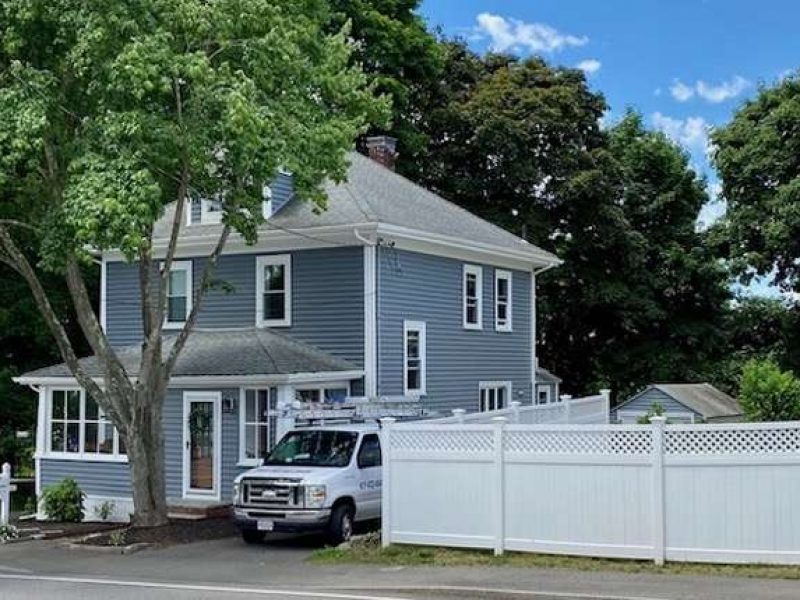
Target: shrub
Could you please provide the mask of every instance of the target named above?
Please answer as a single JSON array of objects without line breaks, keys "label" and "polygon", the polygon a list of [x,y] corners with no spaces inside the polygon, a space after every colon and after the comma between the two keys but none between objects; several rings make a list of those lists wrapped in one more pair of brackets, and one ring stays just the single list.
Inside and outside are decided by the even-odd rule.
[{"label": "shrub", "polygon": [[114,513],[116,506],[113,501],[105,501],[100,504],[94,507],[95,515],[103,521],[108,520]]},{"label": "shrub", "polygon": [[744,411],[746,418],[750,421],[784,421],[800,419],[800,380],[790,372],[782,371],[774,361],[768,359],[764,360],[752,360],[743,365],[739,401]]},{"label": "shrub", "polygon": [[650,418],[658,416],[664,416],[664,410],[663,406],[660,402],[656,401],[651,404],[651,405],[646,414],[642,416],[637,419],[637,424],[642,424],[646,425],[651,423]]},{"label": "shrub", "polygon": [[4,543],[10,540],[14,540],[19,538],[19,532],[17,528],[13,525],[0,525],[0,543]]},{"label": "shrub", "polygon": [[66,478],[59,483],[45,488],[42,493],[42,508],[48,519],[60,522],[81,522],[84,517],[84,501],[85,495],[74,479]]}]

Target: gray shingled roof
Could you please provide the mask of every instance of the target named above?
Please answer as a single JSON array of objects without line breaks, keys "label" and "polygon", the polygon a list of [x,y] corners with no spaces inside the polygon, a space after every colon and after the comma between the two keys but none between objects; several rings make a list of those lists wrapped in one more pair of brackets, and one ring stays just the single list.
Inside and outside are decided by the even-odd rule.
[{"label": "gray shingled roof", "polygon": [[[272,330],[251,328],[247,329],[196,329],[191,335],[178,360],[173,376],[239,376],[262,375],[288,375],[296,373],[336,372],[360,370],[358,366],[348,361],[337,358],[313,346]],[[141,351],[140,345],[119,348],[118,354],[124,366],[133,377],[138,373]],[[24,374],[23,378],[73,377],[65,363],[57,365],[43,368]],[[94,357],[87,357],[79,361],[91,376],[99,377],[103,374],[99,361]],[[166,354],[176,337],[172,335],[165,337],[164,350]]]},{"label": "gray shingled roof", "polygon": [[[557,257],[482,219],[357,152],[352,152],[346,182],[339,184],[328,183],[325,188],[328,198],[327,209],[317,214],[310,203],[291,200],[262,227],[264,231],[274,228],[297,230],[313,227],[374,223],[398,226],[427,233],[447,236],[532,254],[544,262],[558,262]],[[199,236],[210,235],[220,230],[220,225],[193,225],[183,228],[183,235]],[[174,204],[155,227],[154,238],[168,239]]]},{"label": "gray shingled roof", "polygon": [[562,381],[559,377],[554,374],[546,369],[542,367],[536,366],[536,379],[537,383],[561,383]]},{"label": "gray shingled roof", "polygon": [[743,412],[737,400],[708,383],[671,383],[669,384],[653,384],[648,387],[617,407],[617,411],[650,389],[656,389],[669,396],[681,404],[701,415],[706,419],[741,416]]}]

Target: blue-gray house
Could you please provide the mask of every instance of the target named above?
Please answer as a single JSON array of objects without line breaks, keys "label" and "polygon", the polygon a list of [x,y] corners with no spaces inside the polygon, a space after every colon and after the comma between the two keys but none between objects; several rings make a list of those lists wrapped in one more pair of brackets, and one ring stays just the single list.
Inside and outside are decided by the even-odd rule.
[{"label": "blue-gray house", "polygon": [[[289,407],[330,407],[350,398],[404,397],[436,412],[465,407],[468,411],[499,409],[514,399],[528,404],[537,400],[535,329],[536,273],[557,264],[559,259],[401,177],[385,164],[394,147],[390,138],[370,138],[371,158],[352,153],[347,183],[327,185],[328,209],[320,213],[292,196],[291,174],[280,174],[264,204],[265,220],[256,246],[232,235],[214,277],[226,283],[209,291],[196,329],[177,365],[165,403],[167,495],[174,501],[224,501],[230,496],[232,480],[239,471],[253,465],[290,423]],[[88,517],[101,502],[112,501],[120,518],[131,512],[125,443],[62,364],[28,373],[16,380],[39,390],[36,461],[38,489],[71,475],[87,493]],[[221,229],[219,207],[211,201],[193,200],[180,236],[178,255],[169,282],[166,330],[182,328],[199,287],[199,273]],[[135,375],[141,336],[137,266],[124,262],[121,255],[110,252],[102,257],[101,321],[111,341]],[[164,252],[173,212],[168,210],[155,230],[155,252]],[[92,358],[86,358],[86,369],[100,373]]]}]

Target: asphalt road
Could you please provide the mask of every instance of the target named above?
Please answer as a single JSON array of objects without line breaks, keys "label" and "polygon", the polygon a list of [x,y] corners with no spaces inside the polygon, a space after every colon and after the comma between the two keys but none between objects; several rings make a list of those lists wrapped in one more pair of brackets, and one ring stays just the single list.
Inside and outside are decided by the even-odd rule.
[{"label": "asphalt road", "polygon": [[128,556],[107,554],[92,550],[69,550],[60,541],[30,542],[0,546],[0,598],[87,600],[145,598],[164,600],[241,598],[246,600],[276,598],[295,600],[435,600],[442,599],[479,600],[800,600],[800,582],[795,581],[568,571],[564,570],[504,568],[406,568],[357,565],[318,566],[305,562],[316,540],[292,540],[252,547],[235,538],[220,540],[146,551]]}]

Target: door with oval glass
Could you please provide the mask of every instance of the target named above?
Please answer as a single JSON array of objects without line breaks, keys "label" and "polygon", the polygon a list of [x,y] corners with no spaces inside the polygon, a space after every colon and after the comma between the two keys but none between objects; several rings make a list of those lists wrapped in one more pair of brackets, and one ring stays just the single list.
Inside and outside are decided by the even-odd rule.
[{"label": "door with oval glass", "polygon": [[183,445],[184,449],[183,470],[183,497],[220,498],[220,455],[221,395],[217,392],[184,392],[184,430]]}]

